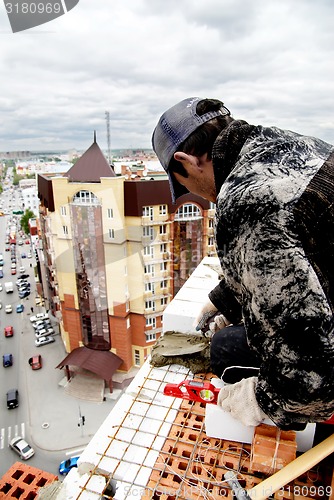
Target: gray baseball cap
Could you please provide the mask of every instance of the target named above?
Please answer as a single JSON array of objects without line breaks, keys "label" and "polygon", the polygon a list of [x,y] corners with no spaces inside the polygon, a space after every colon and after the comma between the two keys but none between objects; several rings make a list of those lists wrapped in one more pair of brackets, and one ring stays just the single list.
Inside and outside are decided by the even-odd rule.
[{"label": "gray baseball cap", "polygon": [[175,180],[169,171],[169,166],[174,154],[182,143],[200,126],[210,120],[218,116],[230,115],[228,108],[222,107],[217,111],[208,112],[200,116],[196,112],[197,104],[205,98],[191,97],[181,101],[167,110],[160,118],[152,136],[152,146],[169,178],[171,193],[173,202],[182,195],[188,193],[187,189]]}]

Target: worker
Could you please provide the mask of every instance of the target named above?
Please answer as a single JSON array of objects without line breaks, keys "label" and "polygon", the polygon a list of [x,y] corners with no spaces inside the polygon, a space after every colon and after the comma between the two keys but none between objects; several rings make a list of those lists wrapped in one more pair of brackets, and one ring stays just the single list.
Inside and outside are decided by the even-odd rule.
[{"label": "worker", "polygon": [[234,119],[226,106],[219,100],[194,97],[183,100],[164,112],[158,121],[152,136],[153,148],[168,176],[173,202],[189,191],[216,204],[215,225],[216,247],[222,270],[222,280],[211,292],[199,315],[197,329],[212,331],[210,358],[213,372],[227,383],[219,393],[218,404],[245,425],[258,425],[268,416],[279,428],[302,430],[308,422],[323,422],[334,414],[334,336],[333,331],[334,277],[334,146],[314,137],[306,137],[291,131],[251,124],[242,119]]}]

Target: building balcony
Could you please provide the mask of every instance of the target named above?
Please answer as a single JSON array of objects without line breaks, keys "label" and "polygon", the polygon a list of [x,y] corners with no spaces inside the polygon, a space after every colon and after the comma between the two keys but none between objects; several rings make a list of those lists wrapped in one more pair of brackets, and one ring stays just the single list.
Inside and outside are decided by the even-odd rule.
[{"label": "building balcony", "polygon": [[165,216],[163,216],[160,218],[154,218],[142,216],[141,220],[142,224],[142,226],[152,226],[157,225],[170,224],[171,221],[167,220]]}]

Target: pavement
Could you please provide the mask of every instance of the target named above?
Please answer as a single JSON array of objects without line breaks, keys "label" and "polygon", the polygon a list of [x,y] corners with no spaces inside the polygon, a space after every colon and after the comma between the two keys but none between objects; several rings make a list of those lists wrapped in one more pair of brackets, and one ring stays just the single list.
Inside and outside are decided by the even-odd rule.
[{"label": "pavement", "polygon": [[[24,366],[22,367],[23,375],[26,379],[24,399],[28,402],[28,430],[33,446],[50,451],[62,451],[77,448],[83,448],[91,439],[112,409],[123,391],[115,388],[111,395],[107,386],[104,390],[104,382],[89,372],[78,373],[68,384],[64,369],[56,369],[56,367],[67,355],[60,335],[56,335],[56,339],[54,343],[37,348],[34,346],[35,334],[29,318],[31,314],[25,311],[23,321],[21,349],[22,363],[27,363],[30,356],[41,353],[43,365],[42,369],[34,371]],[[55,331],[59,331],[57,320],[50,315]],[[79,425],[81,415],[85,417],[85,425]],[[35,309],[33,314],[41,311]]]}]

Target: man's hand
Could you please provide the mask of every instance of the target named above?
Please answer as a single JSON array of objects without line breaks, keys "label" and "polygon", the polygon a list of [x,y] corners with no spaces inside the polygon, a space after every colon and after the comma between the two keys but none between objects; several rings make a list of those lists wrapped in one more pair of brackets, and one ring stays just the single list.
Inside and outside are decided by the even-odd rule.
[{"label": "man's hand", "polygon": [[201,330],[204,332],[208,330],[209,328],[209,324],[212,320],[213,316],[217,314],[218,310],[210,300],[208,299],[206,303],[203,306],[200,312],[196,318],[194,323],[194,327],[195,325],[197,331]]},{"label": "man's hand", "polygon": [[231,324],[225,317],[223,314],[216,314],[212,319],[212,320],[209,325],[209,328],[212,333],[213,334],[226,327]]},{"label": "man's hand", "polygon": [[266,416],[259,406],[256,399],[255,393],[255,389],[257,382],[257,377],[244,378],[238,383],[225,385],[219,392],[217,404],[222,407],[225,411],[229,412],[231,416],[240,421],[244,426],[258,426],[266,417]]}]

